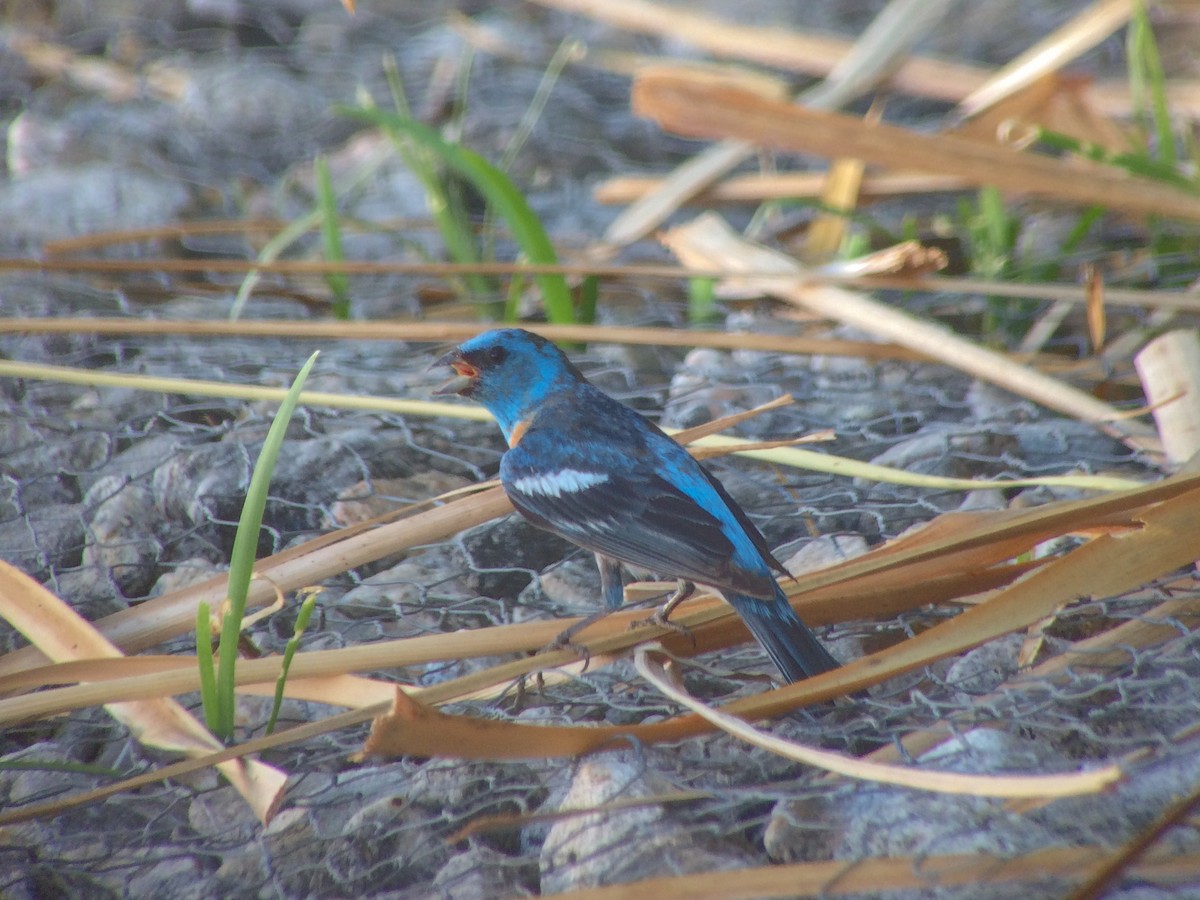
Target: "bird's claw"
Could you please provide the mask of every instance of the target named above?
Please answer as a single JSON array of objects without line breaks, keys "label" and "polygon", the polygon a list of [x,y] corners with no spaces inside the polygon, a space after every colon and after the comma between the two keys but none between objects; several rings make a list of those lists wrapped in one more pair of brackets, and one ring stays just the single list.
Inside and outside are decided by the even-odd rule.
[{"label": "bird's claw", "polygon": [[665,603],[647,618],[631,622],[630,629],[645,626],[656,626],[682,635],[688,638],[695,647],[696,641],[693,632],[688,628],[670,621],[669,616],[682,602],[690,597],[695,591],[695,585],[689,581],[680,581],[674,592],[669,596]]},{"label": "bird's claw", "polygon": [[693,632],[690,628],[670,621],[661,607],[649,617],[631,622],[630,627],[631,629],[649,626],[656,626],[681,635],[685,637],[695,646],[696,640]]},{"label": "bird's claw", "polygon": [[569,646],[574,646],[573,639],[576,634],[606,617],[610,611],[605,609],[581,619],[559,633],[542,651],[564,649]]}]

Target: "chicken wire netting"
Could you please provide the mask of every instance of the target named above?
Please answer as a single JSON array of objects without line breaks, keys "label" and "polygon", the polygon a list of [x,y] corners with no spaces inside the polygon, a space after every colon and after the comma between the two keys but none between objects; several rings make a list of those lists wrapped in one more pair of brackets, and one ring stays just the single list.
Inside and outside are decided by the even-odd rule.
[{"label": "chicken wire netting", "polygon": [[[577,761],[354,760],[367,728],[352,727],[262,753],[290,777],[283,808],[266,827],[211,769],[0,829],[0,897],[484,897],[541,894],[644,878],[793,862],[831,861],[830,894],[865,860],[988,853],[1020,861],[1057,849],[1115,847],[1139,834],[1200,776],[1192,732],[1200,721],[1191,570],[1121,596],[1079,598],[1045,625],[1043,659],[1127,622],[1162,626],[1154,643],[1016,682],[1022,635],[1002,639],[855,696],[769,722],[781,737],[858,755],[885,747],[922,766],[965,772],[1062,772],[1122,761],[1129,777],[1113,793],[1018,807],[997,800],[925,794],[830,778],[718,733],[667,745],[629,745]],[[599,177],[668,169],[700,149],[631,117],[625,61],[639,54],[682,55],[680,45],[527,4],[458,4],[473,21],[447,17],[447,3],[360,4],[352,19],[335,2],[147,3],[15,3],[5,24],[0,100],[10,177],[0,183],[0,252],[45,259],[47,241],[206,217],[298,219],[313,210],[312,156],[328,152],[346,219],[375,226],[343,235],[351,260],[440,259],[443,249],[427,230],[395,221],[428,217],[427,195],[410,171],[333,110],[364,86],[381,106],[391,103],[383,57],[393,57],[416,115],[500,160],[564,38],[583,40],[597,55],[564,69],[511,172],[560,248],[592,243],[617,213],[591,200]],[[0,377],[0,554],[95,622],[223,572],[248,480],[275,404]],[[671,426],[689,426],[790,393],[798,402],[743,423],[738,434],[767,439],[832,428],[828,452],[926,473],[999,479],[1088,471],[1155,479],[1163,474],[1111,437],[928,363],[593,344],[571,355],[604,390]],[[587,556],[509,517],[327,578],[301,652],[593,612],[599,581]],[[293,419],[271,486],[258,555],[279,553],[339,527],[494,476],[504,442],[491,424],[305,405]],[[422,343],[289,341],[244,337],[48,335],[2,332],[0,358],[98,371],[285,387],[314,348],[323,352],[308,389],[382,397],[426,397],[445,375],[427,370],[439,349]],[[724,458],[710,464],[795,572],[860,551],[952,509],[1043,503],[1074,495],[1063,489],[944,491],[867,482]],[[5,812],[72,796],[172,761],[136,741],[98,707],[0,730],[0,808]],[[6,272],[0,286],[5,317],[226,318],[239,282],[234,276],[29,276]],[[535,724],[636,725],[679,713],[625,661],[494,701],[457,704],[450,713]],[[963,5],[932,36],[929,51],[1002,65],[1088,4],[1029,2]],[[774,672],[755,644],[688,661],[686,687],[712,703],[763,690]],[[387,275],[351,278],[353,316],[364,319],[419,316],[448,295],[440,281]],[[738,7],[740,22],[859,34],[881,4],[763,2]],[[849,660],[956,615],[958,608],[917,604],[901,615],[820,629],[835,653]],[[673,284],[604,283],[600,314],[612,323],[684,327],[689,322]],[[101,256],[252,260],[263,246],[253,229],[104,247]],[[245,315],[294,322],[327,312],[326,286],[263,277]],[[931,862],[896,878],[913,896],[1012,897],[1011,883],[987,888]],[[1114,895],[1142,898],[1200,890],[1200,877],[1146,866],[1128,871]],[[445,660],[369,676],[433,686],[496,660]],[[298,604],[291,602],[248,632],[255,653],[279,654],[293,633]],[[974,334],[985,299],[889,297],[921,316],[967,315]],[[744,305],[716,325],[726,330],[797,332],[773,307]],[[1029,254],[1060,243],[1062,218],[1030,210]],[[934,127],[945,108],[894,97],[888,115]],[[270,702],[246,696],[239,706],[239,738],[262,734]],[[956,739],[913,761],[901,740],[927,729]],[[315,703],[285,701],[280,725],[315,721],[335,711]],[[1195,826],[1185,820],[1159,842],[1173,854],[1197,853]],[[1121,41],[1113,38],[1087,55],[1097,72],[1120,73]],[[874,206],[872,222],[894,227],[925,198]],[[1020,896],[1060,897],[1071,883],[1048,876],[1021,885]],[[152,653],[195,653],[186,634],[148,649]],[[0,654],[23,648],[24,639],[0,623]],[[629,260],[666,260],[646,241],[628,250]],[[553,812],[609,804],[604,815],[555,818]],[[1132,316],[1109,327],[1162,327],[1162,318]],[[47,46],[16,40],[9,28],[34,29]],[[784,235],[808,215],[788,209],[778,229]],[[71,71],[72,56],[117,67]],[[480,828],[500,815],[531,818]],[[1024,330],[1035,311],[1015,308]],[[196,695],[179,698],[199,716]]]},{"label": "chicken wire netting", "polygon": [[[859,755],[929,727],[958,737],[920,760],[922,765],[967,772],[1064,772],[1115,760],[1129,765],[1129,780],[1115,792],[1016,810],[997,800],[926,794],[833,779],[718,734],[664,746],[632,745],[577,761],[469,762],[439,759],[354,762],[366,731],[355,727],[262,754],[291,777],[282,811],[265,827],[211,769],[0,831],[0,889],[5,897],[497,896],[543,893],[659,875],[740,868],[767,863],[986,852],[1018,857],[1056,847],[1114,846],[1142,829],[1200,775],[1190,733],[1200,721],[1197,644],[1186,616],[1162,619],[1161,604],[1198,594],[1190,572],[1120,597],[1081,597],[1046,627],[1047,654],[1127,620],[1166,624],[1168,637],[1102,668],[1083,664],[1009,690],[1023,636],[1005,638],[846,700],[789,715],[770,724],[773,733]],[[27,571],[93,621],[219,571],[227,560],[246,482],[274,410],[271,405],[4,378],[1,557]],[[572,355],[603,389],[673,425],[689,425],[790,392],[798,402],[745,423],[742,434],[762,438],[834,428],[830,452],[936,474],[998,478],[1080,471],[1157,474],[1117,441],[930,364],[595,345]],[[304,651],[594,611],[599,587],[590,558],[510,517],[328,579]],[[307,406],[292,422],[272,483],[259,554],[275,553],[351,521],[493,475],[504,444],[491,424]],[[727,458],[711,463],[784,560],[872,545],[947,510],[1055,500],[1048,490],[958,492],[905,489]],[[0,738],[0,801],[7,810],[71,795],[166,762],[96,708],[7,728]],[[314,346],[275,339],[4,336],[2,352],[30,362],[285,386]],[[456,705],[451,712],[528,723],[629,725],[679,712],[624,662],[496,701]],[[325,343],[310,388],[384,397],[426,396],[445,374],[427,369],[438,348],[424,343]],[[757,646],[750,644],[697,659],[686,676],[690,691],[713,702],[760,689],[772,670]],[[892,619],[837,624],[823,633],[836,652],[848,659],[955,614],[952,607],[923,606]],[[7,289],[16,307],[36,301],[48,313],[87,301],[95,311],[123,300],[79,283],[33,279]],[[544,813],[638,798],[646,802],[597,816],[538,819],[458,834],[491,816]],[[371,675],[428,685],[465,673],[481,661],[446,661]],[[248,633],[260,653],[280,653],[294,628],[292,604]],[[261,734],[270,702],[248,697],[239,711],[240,736]],[[287,701],[283,725],[327,716],[327,706]],[[728,325],[752,329],[780,327],[758,309],[732,314]],[[1166,837],[1174,852],[1195,852],[1197,834],[1186,824]],[[1028,896],[1059,896],[1067,883],[1044,878]],[[912,890],[923,896],[945,876],[931,869]],[[187,635],[154,650],[194,652]],[[0,634],[6,652],[23,641],[6,625]],[[1129,896],[1143,896],[1149,881],[1126,881]],[[263,309],[287,316],[288,301],[277,298]]]}]

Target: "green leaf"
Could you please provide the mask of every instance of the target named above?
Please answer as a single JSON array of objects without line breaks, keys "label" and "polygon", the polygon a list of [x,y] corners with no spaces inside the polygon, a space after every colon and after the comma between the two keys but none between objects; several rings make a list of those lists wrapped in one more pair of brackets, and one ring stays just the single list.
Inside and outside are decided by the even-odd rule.
[{"label": "green leaf", "polygon": [[709,320],[714,316],[716,307],[715,300],[716,279],[709,277],[690,277],[688,281],[688,309],[689,321],[693,323],[701,323]]},{"label": "green leaf", "polygon": [[291,417],[294,411],[304,384],[319,355],[319,351],[312,354],[297,376],[275,416],[255,466],[246,495],[231,555],[227,595],[228,606],[222,624],[215,694],[218,699],[217,722],[209,726],[219,738],[232,737],[234,726],[235,672],[239,639],[256,556],[260,530],[271,477]]},{"label": "green leaf", "polygon": [[272,707],[266,729],[267,734],[273,734],[284,697],[286,682],[292,661],[315,608],[318,593],[311,593],[303,602],[297,616],[293,635],[289,640],[284,651],[280,674],[277,679]]},{"label": "green leaf", "polygon": [[[314,169],[318,203],[317,208],[320,219],[326,260],[335,263],[344,262],[345,258],[336,197],[325,156],[317,156],[314,162]],[[324,277],[333,295],[332,311],[335,318],[345,320],[350,319],[349,283],[345,273],[331,272]]]},{"label": "green leaf", "polygon": [[[438,156],[445,164],[470,182],[505,221],[527,260],[532,264],[555,265],[558,261],[556,253],[541,223],[522,194],[503,172],[473,151],[445,140],[433,129],[415,120],[374,108],[342,107],[344,113],[383,128],[390,132],[406,135]],[[576,322],[567,281],[562,275],[540,274],[534,276],[541,290],[548,318],[552,323],[569,324]]]},{"label": "green leaf", "polygon": [[207,602],[201,601],[198,605],[196,617],[196,652],[199,674],[203,711],[210,730],[215,729],[220,721],[220,700],[218,696],[212,645],[211,612]]}]

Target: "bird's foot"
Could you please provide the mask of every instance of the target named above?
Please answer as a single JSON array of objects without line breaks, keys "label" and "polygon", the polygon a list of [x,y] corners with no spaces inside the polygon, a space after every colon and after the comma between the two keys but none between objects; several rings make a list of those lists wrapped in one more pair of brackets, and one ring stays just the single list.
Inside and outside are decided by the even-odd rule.
[{"label": "bird's foot", "polygon": [[648,617],[631,623],[630,628],[637,628],[649,626],[656,626],[686,637],[695,647],[696,641],[693,631],[689,628],[671,621],[664,614],[661,608]]},{"label": "bird's foot", "polygon": [[[567,650],[574,652],[583,664],[582,671],[586,671],[590,663],[591,655],[590,651],[586,645],[574,643],[570,638],[573,633],[579,629],[573,628],[568,628],[542,649],[539,653],[546,653]],[[539,679],[542,677],[539,672]]]},{"label": "bird's foot", "polygon": [[675,632],[686,637],[695,645],[695,637],[691,630],[686,627],[670,621],[669,616],[682,602],[690,597],[695,591],[695,585],[689,581],[681,580],[675,590],[668,598],[665,603],[648,618],[635,621],[630,624],[631,628],[647,626],[655,626]]},{"label": "bird's foot", "polygon": [[582,619],[562,631],[539,652],[545,653],[571,649],[578,655],[584,664],[583,668],[585,672],[590,662],[590,650],[584,645],[574,643],[574,636],[609,615],[612,610],[604,609]]},{"label": "bird's foot", "polygon": [[604,609],[585,617],[562,631],[548,644],[544,647],[542,652],[565,649],[570,647],[580,650],[586,649],[572,643],[575,635],[601,620],[610,614],[612,610]]}]

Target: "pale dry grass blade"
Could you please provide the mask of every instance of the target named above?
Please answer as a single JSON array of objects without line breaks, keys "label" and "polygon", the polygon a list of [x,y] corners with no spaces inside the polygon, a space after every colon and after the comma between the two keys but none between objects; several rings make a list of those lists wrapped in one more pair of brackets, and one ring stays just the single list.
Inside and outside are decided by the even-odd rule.
[{"label": "pale dry grass blade", "polygon": [[[0,333],[88,333],[103,334],[247,336],[329,340],[342,339],[450,343],[469,339],[490,326],[484,324],[416,322],[412,323],[257,320],[155,320],[124,318],[36,319],[0,319]],[[608,342],[650,346],[705,347],[727,350],[737,349],[815,355],[843,355],[874,359],[927,359],[905,348],[874,342],[737,332],[719,332],[620,326],[538,325],[531,329],[551,340],[565,342]],[[68,367],[27,368],[28,364],[1,359],[0,373],[7,377],[32,377],[31,372],[44,372],[48,378],[59,372],[76,372]],[[673,277],[688,277],[688,270],[673,266]],[[87,376],[79,375],[78,380],[83,383]]]},{"label": "pale dry grass blade", "polygon": [[[52,660],[63,661],[81,658],[119,657],[121,652],[64,602],[15,567],[0,560],[0,615]],[[160,698],[118,703],[105,703],[105,709],[143,744],[192,757],[207,755],[221,749],[222,744],[174,700]],[[275,768],[254,760],[230,760],[217,767],[251,807],[262,823],[270,821],[283,799],[287,775]],[[153,683],[157,676],[140,676]]]},{"label": "pale dry grass blade", "polygon": [[[659,900],[755,900],[766,897],[816,898],[869,895],[885,897],[899,891],[911,891],[913,896],[929,896],[939,888],[1012,885],[1010,897],[1026,896],[1019,887],[1022,883],[1044,884],[1047,879],[1076,880],[1087,878],[1101,870],[1111,851],[1104,846],[1052,847],[1012,856],[985,854],[872,858],[801,863],[663,877],[541,896],[543,900],[634,900],[650,896]],[[1180,886],[1181,891],[1194,882],[1195,871],[1200,867],[1200,854],[1161,852],[1149,855],[1130,868],[1130,874],[1153,884]]]},{"label": "pale dry grass blade", "polygon": [[848,53],[841,57],[821,82],[803,93],[799,99],[804,105],[822,109],[840,108],[886,82],[911,54],[916,44],[937,27],[953,4],[953,0],[890,0],[856,39]]},{"label": "pale dry grass blade", "polygon": [[[973,490],[988,482],[925,475],[826,454],[788,448],[784,445],[815,441],[815,437],[800,438],[781,443],[774,450],[736,438],[711,434],[778,405],[778,401],[681,432],[666,429],[682,443],[696,441],[704,458],[722,454],[735,454],[779,464],[850,477],[938,489]],[[96,373],[92,370],[23,363],[9,364],[0,359],[0,376],[13,375],[78,384],[260,400],[282,400],[285,389],[236,384],[226,389],[222,382],[186,379],[172,379],[120,373]],[[356,396],[318,392],[301,392],[301,403],[339,408],[374,409],[408,415],[436,416],[474,421],[492,421],[491,415],[483,407],[467,404]],[[1135,482],[1110,476],[1068,475],[1002,481],[1006,487],[1029,486],[1070,486],[1087,489],[1114,490],[1133,486]],[[451,493],[474,492],[476,488]]]},{"label": "pale dry grass blade", "polygon": [[827,172],[827,182],[820,199],[824,210],[816,216],[807,231],[802,247],[802,254],[806,262],[816,265],[835,259],[841,248],[849,229],[848,215],[857,207],[865,168],[861,160],[850,158],[839,158],[832,163]]},{"label": "pale dry grass blade", "polygon": [[1064,66],[1106,39],[1130,20],[1133,5],[1131,0],[1098,0],[1090,6],[991,75],[986,82],[961,101],[956,112],[963,117],[975,116]]},{"label": "pale dry grass blade", "polygon": [[[783,32],[776,28],[747,26],[727,18],[719,18],[683,7],[661,5],[639,0],[534,0],[541,5],[589,17],[632,32],[650,34],[688,43],[717,57],[744,60],[779,69],[825,78],[852,49],[855,42],[829,35]],[[886,83],[894,91],[958,104],[992,78],[994,71],[969,64],[913,55],[902,60]],[[1100,81],[1089,90],[1100,111],[1109,116],[1129,117],[1133,110],[1133,102],[1127,79]],[[1167,82],[1168,105],[1177,116],[1200,119],[1200,81]]]},{"label": "pale dry grass blade", "polygon": [[1104,294],[1105,284],[1103,274],[1097,267],[1089,266],[1085,273],[1085,279],[1087,296],[1086,313],[1089,334],[1094,352],[1099,353],[1103,349],[1107,333],[1107,316],[1104,301]]},{"label": "pale dry grass blade", "polygon": [[[0,698],[41,688],[87,683],[94,683],[149,676],[158,676],[196,669],[196,660],[189,656],[141,655],[135,657],[91,658],[74,662],[52,664],[28,670],[0,679]],[[395,683],[343,674],[327,674],[308,678],[289,677],[287,697],[352,708],[390,701]],[[266,679],[278,674],[277,658],[270,657],[259,660],[245,660],[242,664],[256,667],[254,671]],[[274,683],[265,682],[240,684],[239,692],[273,696]],[[348,672],[370,667],[357,665],[357,660],[348,659],[341,671]],[[182,690],[191,690],[194,683],[189,676],[181,685]],[[163,693],[177,693],[182,691],[168,690]]]},{"label": "pale dry grass blade", "polygon": [[850,778],[932,792],[983,797],[1028,798],[1066,797],[1097,793],[1113,786],[1121,780],[1122,772],[1118,766],[1112,765],[1072,774],[1005,775],[1001,776],[976,775],[889,765],[810,747],[780,738],[756,728],[740,718],[729,715],[698,700],[670,679],[660,660],[652,655],[657,648],[652,645],[638,648],[635,655],[635,663],[640,674],[668,698],[680,704],[732,736],[787,759]]},{"label": "pale dry grass blade", "polygon": [[[248,609],[274,602],[276,589],[289,592],[410,547],[446,539],[456,533],[510,512],[513,508],[499,487],[399,520],[368,529],[350,528],[257,562],[247,602]],[[222,575],[185,589],[166,594],[99,620],[95,625],[111,642],[129,652],[151,647],[192,629],[197,603],[204,601],[215,607],[224,597],[226,578]],[[46,662],[46,657],[34,648],[25,648],[0,657],[0,675],[8,675]]]},{"label": "pale dry grass blade", "polygon": [[[733,175],[690,197],[689,203],[705,207],[725,203],[759,203],[775,200],[806,198],[814,199],[821,196],[826,182],[825,173],[793,172]],[[867,201],[898,196],[963,191],[971,186],[958,176],[945,176],[925,173],[877,172],[864,174],[860,190],[860,199]],[[633,203],[660,187],[664,179],[653,176],[622,175],[613,177],[598,184],[593,190],[593,197],[598,203],[616,205]]]},{"label": "pale dry grass blade", "polygon": [[[1150,450],[1157,445],[1152,429],[1136,421],[1116,422],[1121,411],[1068,384],[1018,364],[1000,354],[936,326],[843,288],[805,284],[803,266],[789,257],[743,239],[714,214],[706,214],[661,236],[663,241],[685,264],[715,266],[725,269],[740,284],[780,298],[837,321],[847,323],[875,335],[913,348],[960,370],[1065,414],[1085,420]],[[746,270],[757,272],[775,270],[779,277],[738,279],[737,272]]]},{"label": "pale dry grass blade", "polygon": [[[0,360],[0,377],[20,377],[47,380],[90,387],[122,387],[157,392],[251,400],[283,401],[287,394],[287,389],[254,385],[243,385],[217,381],[103,372],[45,364],[23,363]],[[334,408],[379,410],[404,414],[424,410],[426,414],[439,414],[480,421],[491,420],[483,408],[463,406],[459,404],[347,395],[305,390],[300,396],[300,403]]]},{"label": "pale dry grass blade", "polygon": [[[632,32],[653,34],[688,43],[717,57],[749,61],[775,68],[826,78],[853,50],[854,42],[831,36],[744,25],[726,18],[719,18],[682,7],[636,0],[536,0],[539,4],[586,16]],[[985,81],[989,73],[976,67],[920,58],[902,59],[887,81],[895,90],[954,102]]]},{"label": "pale dry grass blade", "polygon": [[[1133,113],[1134,105],[1128,82],[1124,80],[1099,81],[1087,91],[1089,100],[1099,113],[1112,117],[1130,117]],[[1193,122],[1200,118],[1200,81],[1192,80],[1166,81],[1164,89],[1167,105],[1174,116]]]},{"label": "pale dry grass blade", "polygon": [[911,278],[923,277],[944,269],[948,264],[947,254],[939,248],[926,246],[915,240],[905,241],[852,259],[832,261],[814,270],[824,275],[831,274],[858,277],[877,276]]},{"label": "pale dry grass blade", "polygon": [[1163,334],[1148,343],[1135,357],[1134,362],[1168,459],[1172,465],[1179,466],[1200,452],[1200,333],[1195,329],[1180,329]]},{"label": "pale dry grass blade", "polygon": [[[827,109],[839,108],[871,89],[891,73],[910,52],[915,43],[943,16],[949,4],[946,0],[891,0],[845,55],[841,56],[822,82],[800,95],[799,102],[814,108]],[[755,152],[753,142],[732,137],[705,150],[676,169],[653,193],[638,200],[614,220],[606,230],[600,245],[592,249],[592,255],[603,258],[617,248],[645,237],[690,198],[730,171]]]},{"label": "pale dry grass blade", "polygon": [[1200,198],[1159,182],[1133,177],[1119,169],[1085,160],[1052,158],[954,134],[927,135],[893,125],[868,125],[858,118],[765,99],[709,78],[698,78],[669,67],[642,72],[634,83],[632,101],[635,113],[652,119],[673,133],[699,138],[735,138],[768,147],[829,157],[851,156],[892,169],[915,169],[962,176],[976,185],[1090,205],[1102,199],[1106,208],[1144,215],[1168,216],[1194,222],[1200,221]]},{"label": "pale dry grass blade", "polygon": [[[1077,678],[1079,673],[1087,671],[1105,671],[1130,665],[1133,659],[1130,651],[1157,646],[1180,635],[1182,629],[1192,631],[1200,627],[1200,601],[1192,597],[1165,602],[1147,611],[1142,618],[1131,620],[1102,633],[1076,642],[1059,654],[1014,677],[991,692],[978,698],[977,706],[1004,701],[1006,694],[1033,685],[1045,685]],[[872,752],[869,757],[877,761],[900,762],[904,755],[918,756],[952,739],[958,728],[958,720],[951,718],[905,735],[898,746],[889,745]],[[958,716],[959,720],[967,718],[968,714]],[[1190,583],[1185,589],[1195,589]]]},{"label": "pale dry grass blade", "polygon": [[[926,601],[911,590],[937,573],[994,564],[1013,558],[1051,536],[1088,528],[1100,536],[1058,558],[1052,559],[949,620],[899,644],[845,664],[842,668],[778,689],[731,702],[722,711],[746,719],[774,716],[854,691],[946,658],[1037,622],[1082,595],[1108,596],[1160,577],[1195,557],[1191,537],[1200,521],[1200,476],[1190,476],[1100,499],[1055,504],[1047,508],[975,515],[944,515],[922,531],[849,561],[797,577],[793,595],[802,598],[801,615],[814,624],[845,618],[894,615],[903,606]],[[393,712],[377,719],[364,752],[382,755],[445,755],[479,759],[575,756],[631,739],[644,742],[677,741],[706,731],[709,725],[694,715],[638,726],[540,726],[447,715],[432,708],[463,689],[450,683],[417,693],[398,692]],[[694,644],[676,635],[659,638],[673,655],[688,655],[728,646],[729,632],[716,633],[719,608],[691,613],[684,604],[673,620],[693,630]],[[902,596],[881,604],[878,595],[860,594],[850,603],[846,586],[871,575],[892,580]],[[614,647],[603,641],[588,644],[589,649]]]},{"label": "pale dry grass blade", "polygon": [[1104,491],[1123,490],[1140,486],[1143,482],[1118,476],[1075,474],[1027,479],[979,480],[933,475],[864,462],[850,458],[788,446],[766,449],[748,447],[743,440],[722,435],[711,435],[695,442],[706,456],[711,455],[707,448],[775,464],[850,478],[862,479],[884,483],[943,490],[976,490],[986,486],[1017,487],[1051,486]]}]

